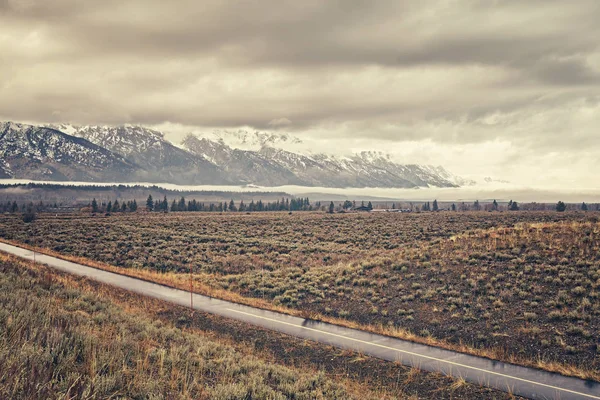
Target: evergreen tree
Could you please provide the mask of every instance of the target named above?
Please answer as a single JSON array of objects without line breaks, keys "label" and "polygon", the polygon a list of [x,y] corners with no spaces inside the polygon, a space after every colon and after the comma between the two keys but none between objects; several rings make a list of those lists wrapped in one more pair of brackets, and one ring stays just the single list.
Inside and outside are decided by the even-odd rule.
[{"label": "evergreen tree", "polygon": [[91,205],[92,209],[92,212],[96,213],[98,210],[98,204],[95,198],[92,201]]},{"label": "evergreen tree", "polygon": [[149,195],[146,202],[146,207],[147,211],[153,211],[154,207],[154,201],[151,195]]},{"label": "evergreen tree", "polygon": [[588,211],[588,207],[586,203],[584,201],[581,206],[581,210],[584,211]]},{"label": "evergreen tree", "polygon": [[456,211],[456,204],[453,203],[451,207],[452,212],[453,211]]},{"label": "evergreen tree", "polygon": [[18,210],[18,205],[16,201],[13,201],[12,206],[11,212],[16,213]]},{"label": "evergreen tree", "polygon": [[173,212],[179,211],[178,209],[178,205],[175,199],[174,199],[171,204],[171,206],[170,211]]},{"label": "evergreen tree", "polygon": [[28,223],[29,223],[33,222],[36,218],[36,214],[33,207],[31,206],[26,208],[28,209],[23,213],[22,218],[23,222]]},{"label": "evergreen tree", "polygon": [[233,200],[234,199],[232,199],[229,204],[229,210],[233,212],[237,211],[237,209]]},{"label": "evergreen tree", "polygon": [[373,210],[373,206],[371,202],[372,201],[369,201],[367,207],[369,210]]},{"label": "evergreen tree", "polygon": [[439,210],[438,205],[437,199],[434,199],[432,209],[433,211],[437,211]]},{"label": "evergreen tree", "polygon": [[130,209],[132,212],[136,212],[137,210],[137,206],[138,208],[136,200],[134,199],[131,204]]},{"label": "evergreen tree", "polygon": [[106,212],[109,213],[112,211],[112,203],[113,202],[109,201],[106,207]]},{"label": "evergreen tree", "polygon": [[186,211],[186,204],[185,199],[184,197],[180,197],[182,198],[180,199],[177,207],[178,211]]},{"label": "evergreen tree", "polygon": [[496,200],[494,198],[492,205],[492,209],[495,211],[499,210],[498,209],[498,204]]},{"label": "evergreen tree", "polygon": [[127,210],[127,205],[125,201],[124,200],[121,204],[121,210],[122,212],[126,212]]},{"label": "evergreen tree", "polygon": [[115,200],[115,202],[114,202],[112,207],[114,212],[119,212],[121,209],[121,207],[118,201],[119,200]]},{"label": "evergreen tree", "polygon": [[559,200],[556,206],[556,211],[559,212],[564,212],[566,209],[566,205],[564,202],[560,201]]},{"label": "evergreen tree", "polygon": [[475,200],[473,206],[474,210],[479,211],[481,208],[478,200]]},{"label": "evergreen tree", "polygon": [[246,210],[246,207],[243,201],[244,200],[241,200],[239,206],[239,211],[242,212]]},{"label": "evergreen tree", "polygon": [[518,203],[516,201],[514,202],[511,201],[511,204],[509,209],[512,211],[518,211],[519,209]]},{"label": "evergreen tree", "polygon": [[335,206],[333,202],[332,200],[329,206],[329,213],[332,214],[334,213]]}]

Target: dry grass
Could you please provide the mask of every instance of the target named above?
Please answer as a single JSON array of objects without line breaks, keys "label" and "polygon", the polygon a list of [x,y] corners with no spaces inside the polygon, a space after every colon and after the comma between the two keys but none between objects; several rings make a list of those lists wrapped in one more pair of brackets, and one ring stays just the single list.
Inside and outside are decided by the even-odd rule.
[{"label": "dry grass", "polygon": [[[600,380],[597,351],[591,348],[600,330],[594,317],[598,311],[598,240],[596,222],[587,222],[591,214],[527,213],[434,213],[417,215],[369,216],[276,215],[228,216],[164,216],[88,219],[78,227],[77,219],[67,219],[60,233],[46,235],[38,240],[47,248],[40,251],[80,263],[186,290],[190,288],[186,266],[193,266],[195,292],[257,307],[333,323],[481,356],[539,368],[587,379]],[[170,266],[165,268],[151,264],[138,268],[126,266],[153,257]],[[13,223],[7,224],[15,229],[8,237],[26,241],[28,231]],[[568,333],[558,341],[549,326]],[[53,226],[52,221],[45,221],[38,229],[44,231]],[[68,250],[71,254],[60,254],[50,249]],[[89,243],[88,232],[94,232],[94,241]],[[556,301],[549,298],[548,293],[557,293]],[[151,255],[143,253],[144,246],[152,251]],[[584,325],[584,330],[572,329],[576,325]],[[73,240],[88,242],[73,246]],[[117,266],[100,260],[114,260]]]},{"label": "dry grass", "polygon": [[[263,399],[366,398],[381,399],[404,398],[506,398],[505,394],[464,384],[457,393],[451,379],[406,368],[368,358],[356,362],[352,353],[342,352],[334,356],[328,354],[338,352],[326,346],[308,347],[283,335],[281,339],[269,333],[263,337],[260,329],[245,328],[241,323],[228,324],[218,317],[213,322],[215,332],[200,330],[195,324],[206,324],[206,318],[197,316],[190,320],[187,310],[106,285],[54,271],[49,268],[0,254],[0,341],[0,398],[28,399],[81,398],[157,398]],[[406,371],[411,380],[405,387],[383,384],[379,373],[394,375],[397,368]],[[354,370],[373,371],[373,381],[348,379],[347,366],[355,364]],[[259,350],[250,344],[265,338],[277,347]],[[273,351],[282,347],[286,348],[279,357],[298,367],[281,366]],[[326,372],[315,368],[331,363],[342,368]],[[229,332],[232,336],[220,336],[219,331]],[[346,357],[348,364],[338,363]]]}]

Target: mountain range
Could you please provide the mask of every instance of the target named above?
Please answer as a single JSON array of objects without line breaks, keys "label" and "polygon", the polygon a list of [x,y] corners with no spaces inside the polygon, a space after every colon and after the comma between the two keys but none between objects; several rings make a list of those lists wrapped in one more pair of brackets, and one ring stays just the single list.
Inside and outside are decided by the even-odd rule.
[{"label": "mountain range", "polygon": [[140,126],[95,126],[55,125],[38,126],[9,122],[0,123],[0,178],[13,178],[62,181],[148,182],[187,185],[200,185],[204,184],[273,186],[290,185],[321,187],[387,187],[391,188],[444,187],[457,187],[474,183],[455,176],[440,166],[436,166],[396,163],[383,153],[367,151],[343,157],[321,153],[315,154],[292,150],[303,141],[288,134],[239,131],[217,131],[202,135],[188,134],[181,144],[174,144],[167,140],[162,132]]}]

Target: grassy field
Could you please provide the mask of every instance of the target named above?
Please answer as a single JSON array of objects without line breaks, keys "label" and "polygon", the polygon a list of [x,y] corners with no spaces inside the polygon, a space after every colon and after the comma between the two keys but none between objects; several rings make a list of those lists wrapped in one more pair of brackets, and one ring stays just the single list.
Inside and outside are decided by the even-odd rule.
[{"label": "grassy field", "polygon": [[600,380],[600,301],[600,228],[596,213],[563,213],[549,212],[455,213],[446,212],[414,214],[360,214],[330,215],[313,213],[293,214],[139,214],[104,217],[74,216],[55,218],[46,216],[28,226],[13,216],[0,216],[1,238],[31,244],[88,262],[94,261],[107,269],[111,265],[129,274],[179,287],[188,287],[186,273],[192,268],[196,288],[200,292],[264,307],[278,308],[308,316],[513,362]]},{"label": "grassy field", "polygon": [[188,310],[93,282],[63,274],[0,254],[0,398],[22,399],[115,398],[148,399],[266,399],[450,398],[503,399],[511,396],[440,376],[306,342],[201,313],[190,315]]}]

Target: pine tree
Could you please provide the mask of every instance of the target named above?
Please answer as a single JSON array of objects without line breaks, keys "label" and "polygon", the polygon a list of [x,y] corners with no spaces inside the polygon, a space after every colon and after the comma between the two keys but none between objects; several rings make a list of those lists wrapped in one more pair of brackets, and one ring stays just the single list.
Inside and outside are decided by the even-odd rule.
[{"label": "pine tree", "polygon": [[581,210],[584,211],[588,211],[588,207],[586,203],[584,201],[581,206]]},{"label": "pine tree", "polygon": [[437,199],[434,199],[433,203],[433,207],[432,209],[433,211],[437,211],[439,210],[438,205]]},{"label": "pine tree", "polygon": [[121,210],[122,212],[126,212],[127,210],[127,205],[125,201],[124,200],[121,204]]},{"label": "pine tree", "polygon": [[453,203],[451,207],[452,212],[453,211],[456,211],[456,204]]},{"label": "pine tree", "polygon": [[178,209],[178,205],[176,201],[177,200],[173,200],[171,204],[171,206],[170,211],[173,212],[179,211]]},{"label": "pine tree", "polygon": [[373,210],[373,206],[371,202],[372,201],[369,201],[367,207],[369,210]]},{"label": "pine tree", "polygon": [[134,199],[130,207],[130,209],[132,212],[136,212],[137,210],[137,206],[138,208],[136,200]]},{"label": "pine tree", "polygon": [[518,211],[519,209],[518,203],[516,201],[514,202],[511,201],[510,205],[511,204],[509,209],[512,211]]},{"label": "pine tree", "polygon": [[91,205],[92,209],[92,212],[96,213],[98,210],[98,204],[95,198],[92,201]]},{"label": "pine tree", "polygon": [[112,207],[114,212],[119,212],[121,209],[121,207],[118,201],[119,200],[115,200],[115,202],[114,202]]},{"label": "pine tree", "polygon": [[492,205],[492,209],[495,211],[499,210],[498,209],[498,204],[496,200],[494,198]]},{"label": "pine tree", "polygon": [[109,201],[106,207],[106,212],[109,213],[112,211],[112,203],[113,202]]},{"label": "pine tree", "polygon": [[146,202],[146,207],[147,211],[153,211],[154,207],[154,201],[151,195],[149,195]]},{"label": "pine tree", "polygon": [[559,212],[564,212],[566,209],[566,205],[564,202],[560,201],[559,200],[556,206],[556,211]]},{"label": "pine tree", "polygon": [[332,214],[334,213],[335,206],[333,202],[332,200],[329,206],[329,213]]},{"label": "pine tree", "polygon": [[237,211],[237,209],[233,200],[234,199],[232,199],[229,204],[229,210],[233,212]]}]

